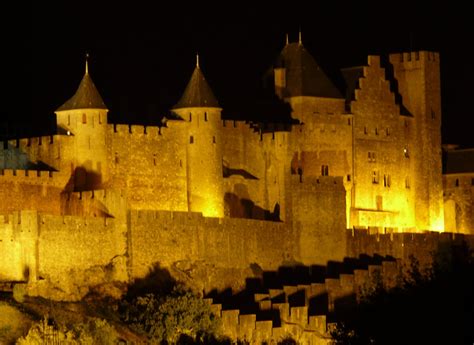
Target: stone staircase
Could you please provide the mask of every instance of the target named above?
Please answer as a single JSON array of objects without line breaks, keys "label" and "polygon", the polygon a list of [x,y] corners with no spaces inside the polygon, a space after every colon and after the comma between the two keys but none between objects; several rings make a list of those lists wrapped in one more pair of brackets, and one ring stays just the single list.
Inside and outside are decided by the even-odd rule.
[{"label": "stone staircase", "polygon": [[251,344],[275,343],[290,336],[300,344],[331,344],[330,332],[340,318],[353,310],[360,299],[361,291],[367,288],[377,280],[388,288],[395,286],[401,269],[400,261],[380,257],[353,260],[337,265],[314,269],[306,267],[285,268],[278,272],[264,272],[262,279],[249,279],[245,290],[235,293],[230,290],[220,293],[210,293],[206,299],[214,312],[222,318],[224,334],[232,339],[247,342]]}]

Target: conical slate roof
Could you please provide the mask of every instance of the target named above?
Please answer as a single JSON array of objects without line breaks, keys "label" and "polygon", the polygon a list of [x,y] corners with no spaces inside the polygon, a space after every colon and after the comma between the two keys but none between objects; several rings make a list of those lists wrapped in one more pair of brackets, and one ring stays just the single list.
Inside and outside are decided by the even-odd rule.
[{"label": "conical slate roof", "polygon": [[201,70],[197,63],[190,80],[181,98],[178,102],[173,108],[174,109],[192,107],[219,107],[218,102],[214,95]]},{"label": "conical slate roof", "polygon": [[75,94],[66,102],[62,106],[57,109],[57,111],[61,111],[77,109],[107,109],[105,104],[89,74],[86,65],[86,71],[84,76]]},{"label": "conical slate roof", "polygon": [[315,60],[301,43],[290,43],[285,46],[277,60],[275,67],[286,68],[286,92],[285,97],[300,96],[311,96],[331,98],[343,98],[340,92],[326,75]]}]

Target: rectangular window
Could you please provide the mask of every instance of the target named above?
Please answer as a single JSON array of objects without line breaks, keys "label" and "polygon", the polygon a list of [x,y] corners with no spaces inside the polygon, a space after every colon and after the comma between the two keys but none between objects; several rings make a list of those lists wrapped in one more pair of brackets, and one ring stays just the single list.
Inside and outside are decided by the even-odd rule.
[{"label": "rectangular window", "polygon": [[405,186],[408,190],[410,187],[410,182],[409,177],[406,177],[405,182]]},{"label": "rectangular window", "polygon": [[364,127],[364,134],[367,135],[368,133],[367,127],[365,125]]},{"label": "rectangular window", "polygon": [[406,146],[403,150],[405,159],[406,158],[409,158],[409,151],[407,147]]},{"label": "rectangular window", "polygon": [[374,184],[378,184],[379,182],[379,172],[377,171],[373,171],[372,176],[372,183]]},{"label": "rectangular window", "polygon": [[351,176],[349,173],[347,176],[347,181],[350,182],[351,180]]},{"label": "rectangular window", "polygon": [[204,120],[207,121],[208,121],[207,112],[205,112],[204,115]]},{"label": "rectangular window", "polygon": [[390,175],[386,174],[384,174],[384,187],[390,187],[391,185],[391,179]]},{"label": "rectangular window", "polygon": [[217,137],[213,136],[213,144],[217,143],[216,142],[216,138]]},{"label": "rectangular window", "polygon": [[386,136],[390,136],[390,131],[388,127],[386,129]]},{"label": "rectangular window", "polygon": [[87,117],[85,113],[82,115],[82,123],[85,124],[87,123]]},{"label": "rectangular window", "polygon": [[375,130],[375,134],[378,135],[379,134],[378,129],[376,126]]},{"label": "rectangular window", "polygon": [[375,152],[370,152],[369,150],[368,155],[368,161],[370,162],[374,162],[376,161],[376,157]]},{"label": "rectangular window", "polygon": [[194,137],[192,136],[190,136],[190,144],[193,144],[194,142]]},{"label": "rectangular window", "polygon": [[329,169],[328,165],[322,165],[321,168],[321,175],[324,176],[329,176]]},{"label": "rectangular window", "polygon": [[471,181],[471,185],[474,186],[474,178],[472,178]]}]

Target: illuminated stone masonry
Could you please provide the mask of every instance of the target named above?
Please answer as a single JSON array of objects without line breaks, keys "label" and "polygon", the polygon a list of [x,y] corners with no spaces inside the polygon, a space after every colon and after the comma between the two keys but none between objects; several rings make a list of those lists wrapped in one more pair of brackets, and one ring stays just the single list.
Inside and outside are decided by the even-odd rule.
[{"label": "illuminated stone masonry", "polygon": [[[326,265],[328,261],[341,261],[350,254],[354,239],[346,234],[347,229],[364,229],[377,234],[415,233],[427,230],[473,233],[471,175],[459,177],[447,175],[443,178],[441,168],[441,123],[439,54],[425,51],[393,54],[387,57],[369,56],[367,64],[341,70],[347,84],[346,96],[341,94],[300,41],[287,44],[265,76],[281,101],[288,106],[291,123],[269,118],[265,124],[248,121],[222,120],[220,107],[198,63],[182,96],[172,110],[173,115],[158,126],[119,125],[107,122],[108,110],[90,76],[87,64],[84,76],[75,94],[56,111],[57,131],[51,136],[15,139],[0,144],[0,280],[6,282],[28,281],[29,294],[64,300],[78,300],[94,286],[144,277],[157,264],[205,291],[215,288],[242,288],[245,278],[253,275],[252,267],[273,271],[284,264]],[[453,188],[453,182],[462,185],[462,191]]]}]

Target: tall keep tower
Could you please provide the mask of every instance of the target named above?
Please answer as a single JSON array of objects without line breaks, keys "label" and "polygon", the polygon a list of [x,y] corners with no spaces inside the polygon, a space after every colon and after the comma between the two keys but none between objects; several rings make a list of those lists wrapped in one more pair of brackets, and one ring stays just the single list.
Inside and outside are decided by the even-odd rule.
[{"label": "tall keep tower", "polygon": [[409,150],[414,162],[414,175],[412,179],[416,197],[415,212],[417,223],[417,228],[421,230],[436,230],[443,231],[444,225],[442,172],[441,131],[441,105],[439,53],[422,51],[390,55],[390,61],[394,68],[394,73],[402,99],[404,105],[414,118],[414,129],[409,129],[413,134]]},{"label": "tall keep tower", "polygon": [[73,189],[77,191],[88,190],[100,188],[101,184],[106,180],[107,174],[107,150],[106,139],[107,117],[108,110],[103,101],[89,74],[88,67],[88,62],[86,59],[85,73],[76,92],[69,100],[56,110],[58,133],[67,135],[72,137],[67,146],[64,159],[70,161],[71,174],[73,183]]},{"label": "tall keep tower", "polygon": [[221,124],[221,109],[199,66],[199,58],[197,57],[196,66],[182,97],[172,110],[183,119],[189,122],[189,127],[187,146],[187,183],[188,205],[189,210],[195,212],[202,212],[204,216],[213,217],[224,217],[224,211],[222,157]]}]

